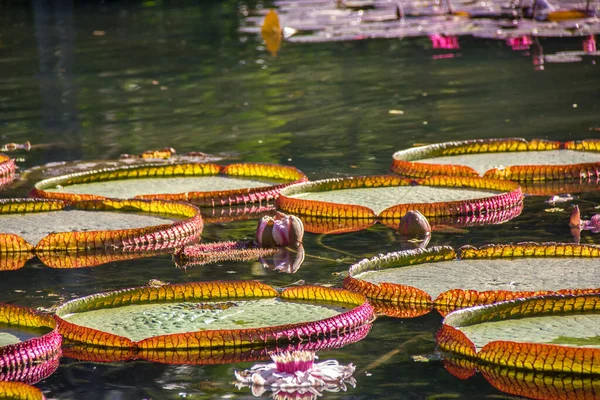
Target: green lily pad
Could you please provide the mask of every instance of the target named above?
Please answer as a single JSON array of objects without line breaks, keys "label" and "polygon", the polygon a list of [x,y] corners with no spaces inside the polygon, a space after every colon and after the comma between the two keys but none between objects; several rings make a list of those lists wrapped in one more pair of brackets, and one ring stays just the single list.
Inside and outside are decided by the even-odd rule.
[{"label": "green lily pad", "polygon": [[223,330],[272,326],[314,321],[335,316],[348,309],[328,304],[304,303],[285,301],[277,298],[255,300],[216,302],[188,302],[130,305],[121,307],[80,312],[65,316],[66,321],[79,325],[104,331],[137,341],[155,336],[205,330]]},{"label": "green lily pad", "polygon": [[199,191],[203,192],[233,190],[266,187],[282,183],[284,181],[272,179],[244,178],[221,176],[200,176],[197,177],[141,178],[137,179],[119,180],[68,185],[44,189],[48,192],[55,193],[86,194],[114,198],[130,198],[142,195],[150,195],[155,193],[172,194],[184,192]]},{"label": "green lily pad", "polygon": [[183,219],[160,217],[162,216],[126,212],[128,213],[98,211],[70,210],[61,210],[38,213],[16,214],[0,214],[0,230],[4,233],[16,234],[24,238],[27,242],[35,244],[52,232],[89,231],[140,228],[168,224]]},{"label": "green lily pad", "polygon": [[528,257],[526,258],[477,259],[454,260],[424,263],[416,265],[370,271],[353,276],[358,279],[375,284],[380,284],[385,282],[412,286],[420,289],[430,294],[434,299],[448,290],[457,289],[482,291],[556,291],[564,289],[600,288],[600,258],[560,258]]},{"label": "green lily pad", "polygon": [[9,345],[24,342],[28,340],[33,338],[42,336],[42,335],[51,331],[51,329],[36,329],[24,327],[20,327],[10,326],[4,324],[0,324],[0,348]]},{"label": "green lily pad", "polygon": [[511,165],[561,165],[600,162],[600,153],[576,151],[574,150],[551,150],[547,151],[531,151],[509,152],[486,153],[480,154],[467,154],[429,158],[412,161],[417,163],[440,164],[452,164],[465,165],[471,167],[481,175],[490,169],[497,168],[501,169]]},{"label": "green lily pad", "polygon": [[291,196],[290,197],[300,199],[342,204],[357,205],[367,207],[371,209],[377,214],[388,208],[399,204],[416,203],[445,202],[452,201],[471,200],[490,197],[498,194],[498,191],[458,188],[452,188],[425,186],[398,186],[394,187],[360,188],[315,192],[309,192]]},{"label": "green lily pad", "polygon": [[600,314],[585,314],[581,315],[558,315],[538,317],[533,317],[487,322],[458,328],[475,344],[476,349],[481,349],[488,343],[496,340],[565,345],[576,347],[591,347],[600,348]]}]

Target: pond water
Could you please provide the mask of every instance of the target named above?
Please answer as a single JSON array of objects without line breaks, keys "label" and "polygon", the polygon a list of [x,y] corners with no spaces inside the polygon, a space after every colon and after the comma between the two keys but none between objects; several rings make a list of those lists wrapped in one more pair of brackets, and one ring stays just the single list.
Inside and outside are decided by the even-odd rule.
[{"label": "pond water", "polygon": [[[585,56],[575,63],[547,63],[542,71],[535,69],[530,51],[514,51],[503,41],[460,36],[460,48],[452,58],[440,58],[427,37],[322,43],[284,43],[277,57],[271,56],[257,35],[239,32],[246,13],[269,5],[251,1],[141,1],[137,2],[45,0],[17,2],[0,1],[0,143],[32,141],[32,151],[18,154],[20,168],[61,161],[107,159],[170,146],[180,153],[199,151],[237,160],[280,163],[299,167],[310,179],[387,173],[395,151],[418,144],[486,137],[516,137],[573,140],[600,136],[599,56]],[[305,235],[306,260],[296,274],[270,272],[257,263],[228,262],[182,270],[175,267],[169,255],[110,263],[95,268],[66,270],[48,268],[35,258],[20,270],[0,272],[0,301],[46,309],[68,299],[99,292],[141,285],[152,279],[176,283],[224,279],[256,279],[278,287],[301,281],[339,285],[349,265],[365,257],[401,249],[394,230],[378,224],[366,230],[339,235]],[[331,358],[356,365],[357,387],[346,392],[328,393],[323,398],[507,398],[479,375],[462,381],[447,372],[440,361],[417,363],[410,357],[435,352],[434,336],[442,319],[435,311],[415,319],[379,318],[366,339],[343,348],[319,353],[321,361]],[[249,389],[238,390],[232,385],[234,369],[249,368],[253,363],[177,366],[141,361],[94,363],[65,357],[54,374],[35,385],[51,398],[252,398]],[[430,245],[477,245],[523,241],[573,241],[568,225],[571,203],[551,205],[544,202],[549,197],[527,197],[522,215],[502,225],[440,230],[433,234]],[[203,241],[234,240],[253,237],[257,219],[209,224],[204,228]],[[538,39],[545,54],[581,49],[581,38]],[[594,214],[599,199],[592,188],[576,200],[586,218]],[[2,197],[25,196],[32,186],[27,180],[1,193]],[[581,242],[594,244],[599,238],[583,231]]]}]

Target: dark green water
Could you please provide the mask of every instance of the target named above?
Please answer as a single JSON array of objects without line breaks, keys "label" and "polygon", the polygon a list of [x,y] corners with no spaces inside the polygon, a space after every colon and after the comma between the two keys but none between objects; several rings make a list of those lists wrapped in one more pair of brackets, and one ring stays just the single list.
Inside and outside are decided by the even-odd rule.
[{"label": "dark green water", "polygon": [[[504,42],[461,37],[460,57],[436,60],[428,38],[302,45],[285,43],[276,59],[267,53],[258,37],[239,33],[243,10],[255,8],[256,2],[80,2],[39,0],[31,2],[0,1],[0,143],[30,141],[35,147],[20,164],[21,168],[64,160],[117,158],[120,154],[170,146],[181,152],[223,153],[238,160],[293,164],[313,179],[387,172],[394,151],[414,144],[483,137],[517,137],[571,140],[598,136],[600,124],[598,57],[585,57],[581,63],[547,64],[544,71],[535,71],[529,54],[511,51]],[[63,300],[103,291],[141,285],[153,278],[174,283],[221,279],[257,279],[279,287],[301,280],[311,283],[341,283],[337,275],[358,259],[400,248],[392,230],[379,225],[365,231],[335,236],[305,236],[306,262],[294,276],[266,271],[252,263],[226,263],[183,270],[176,269],[168,256],[107,264],[93,269],[53,270],[34,260],[18,271],[1,272],[0,301],[35,307],[49,307]],[[441,317],[433,313],[416,319],[379,319],[366,339],[344,348],[320,353],[321,360],[332,358],[357,365],[357,387],[345,393],[327,393],[324,398],[425,398],[507,398],[479,376],[462,381],[447,373],[440,362],[414,363],[410,356],[433,352]],[[54,374],[36,385],[49,397],[98,399],[153,398],[251,398],[248,390],[237,391],[231,384],[235,368],[248,368],[252,363],[215,366],[171,366],[140,361],[98,365],[65,357]],[[524,214],[501,226],[469,228],[460,232],[434,234],[430,245],[477,245],[518,241],[571,241],[567,212],[547,213],[544,198],[526,198]],[[254,236],[254,220],[206,226],[204,240],[240,239]],[[581,48],[581,39],[540,39],[545,53]],[[589,218],[599,197],[590,192],[576,202]],[[1,193],[5,196],[26,195],[27,186]],[[594,242],[598,239],[584,231],[582,242]],[[391,109],[405,111],[400,115],[389,114]]]}]

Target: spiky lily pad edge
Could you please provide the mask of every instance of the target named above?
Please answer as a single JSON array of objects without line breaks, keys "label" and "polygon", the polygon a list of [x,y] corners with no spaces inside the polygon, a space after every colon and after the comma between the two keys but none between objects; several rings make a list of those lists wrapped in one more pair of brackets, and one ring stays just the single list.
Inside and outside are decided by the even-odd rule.
[{"label": "spiky lily pad edge", "polygon": [[451,247],[447,246],[432,247],[427,249],[413,249],[389,253],[362,260],[349,268],[349,275],[344,279],[343,288],[362,293],[369,299],[390,305],[375,307],[375,311],[391,316],[395,315],[392,304],[405,304],[417,306],[417,311],[425,310],[429,307],[434,307],[443,315],[457,309],[546,294],[555,294],[576,295],[592,293],[600,294],[600,288],[576,289],[567,289],[555,291],[517,291],[497,290],[484,291],[455,289],[447,290],[434,299],[426,292],[415,287],[387,282],[376,284],[365,281],[355,276],[368,271],[426,263],[452,260],[521,257],[600,257],[600,247],[580,244],[564,243],[545,243],[523,242],[524,243],[497,245],[485,245],[478,248],[471,246],[464,246],[456,251]]},{"label": "spiky lily pad edge", "polygon": [[308,341],[292,344],[253,345],[213,348],[185,349],[167,349],[111,348],[67,341],[63,347],[63,356],[83,361],[102,362],[119,362],[137,360],[143,360],[175,365],[203,365],[226,364],[264,360],[268,360],[270,352],[301,350],[318,351],[341,348],[364,339],[370,331],[372,324],[365,324],[351,330],[343,336],[312,338]]},{"label": "spiky lily pad edge", "polygon": [[29,308],[7,304],[0,304],[0,323],[18,327],[43,328],[49,328],[50,332],[44,334],[25,341],[0,347],[0,380],[19,380],[29,383],[33,383],[41,379],[56,368],[60,354],[62,339],[56,328],[56,324],[52,316],[40,313]]},{"label": "spiky lily pad edge", "polygon": [[446,317],[436,337],[439,350],[489,364],[525,370],[556,372],[565,372],[579,374],[600,374],[600,349],[561,345],[506,341],[491,341],[477,351],[473,342],[457,328],[461,326],[502,319],[532,316],[570,314],[574,312],[600,312],[600,294],[595,294],[571,295],[551,294],[513,300],[455,311]]},{"label": "spiky lily pad edge", "polygon": [[591,400],[596,399],[600,382],[596,375],[569,373],[562,371],[557,373],[537,370],[525,370],[487,363],[469,358],[464,358],[454,354],[444,353],[443,366],[449,373],[462,380],[470,378],[478,372],[494,387],[503,392],[516,396],[537,399],[587,399]]},{"label": "spiky lily pad edge", "polygon": [[20,382],[0,381],[0,395],[2,398],[13,399],[44,400],[46,398],[41,391],[41,390],[35,387],[25,383]]},{"label": "spiky lily pad edge", "polygon": [[[117,348],[130,348],[140,350],[156,350],[237,347],[258,344],[293,343],[321,337],[335,337],[353,332],[369,322],[373,316],[373,310],[363,295],[345,290],[318,286],[305,286],[289,288],[280,293],[270,286],[256,281],[216,281],[124,289],[113,292],[97,294],[69,301],[58,307],[55,315],[58,325],[58,331],[68,340],[99,346]],[[161,335],[137,341],[133,341],[124,337],[71,323],[62,318],[67,314],[105,307],[116,307],[130,304],[178,300],[183,301],[198,300],[274,298],[274,297],[293,300],[321,300],[349,304],[357,307],[333,317],[317,321],[269,327],[248,329],[212,330]]]},{"label": "spiky lily pad edge", "polygon": [[105,181],[142,178],[159,178],[183,176],[213,176],[217,175],[279,179],[289,181],[285,183],[264,187],[204,192],[196,191],[168,194],[160,193],[135,196],[136,199],[155,199],[190,202],[198,206],[210,207],[257,203],[274,200],[279,196],[279,191],[288,185],[308,181],[307,176],[295,167],[282,165],[261,163],[237,163],[224,166],[210,163],[182,163],[180,164],[147,164],[88,171],[50,178],[36,183],[29,195],[31,197],[59,199],[69,201],[107,199],[103,196],[88,194],[78,194],[59,192],[50,192],[45,189],[76,184],[81,184]]},{"label": "spiky lily pad edge", "polygon": [[69,208],[78,210],[101,211],[141,212],[173,215],[186,218],[172,223],[140,228],[81,232],[79,231],[51,233],[40,240],[35,247],[17,235],[0,233],[0,253],[29,252],[81,251],[91,249],[124,249],[130,251],[146,251],[161,250],[179,247],[198,240],[203,228],[203,221],[198,208],[190,204],[158,200],[126,199],[85,200],[68,202],[60,200],[34,199],[0,199],[0,214],[7,213],[27,213],[64,210]]},{"label": "spiky lily pad edge", "polygon": [[0,153],[0,190],[9,185],[14,180],[16,167],[15,164],[15,160],[9,157],[4,154]]},{"label": "spiky lily pad edge", "polygon": [[[298,215],[336,219],[360,219],[396,222],[409,211],[416,210],[420,212],[426,217],[463,216],[483,216],[517,207],[522,203],[523,195],[518,184],[513,182],[472,177],[437,176],[421,179],[402,178],[390,175],[376,175],[341,178],[337,178],[301,183],[289,186],[281,190],[277,205],[278,209],[287,212]],[[384,210],[378,215],[371,209],[364,206],[302,199],[290,196],[311,192],[346,189],[403,186],[419,186],[424,186],[468,188],[475,189],[496,190],[503,193],[480,199],[425,203],[408,203],[395,205]]]},{"label": "spiky lily pad edge", "polygon": [[[390,168],[393,172],[403,176],[419,178],[437,175],[466,176],[479,176],[478,172],[466,165],[450,165],[416,162],[412,161],[430,158],[463,154],[498,152],[533,151],[546,151],[564,149],[582,151],[600,151],[600,139],[589,139],[563,142],[535,139],[528,141],[522,138],[504,138],[502,139],[480,139],[439,143],[397,151],[393,155],[393,161]],[[502,169],[494,168],[485,172],[484,177],[492,179],[502,179],[522,182],[531,181],[582,179],[600,179],[600,163],[581,163],[568,165],[516,165],[508,166]]]}]

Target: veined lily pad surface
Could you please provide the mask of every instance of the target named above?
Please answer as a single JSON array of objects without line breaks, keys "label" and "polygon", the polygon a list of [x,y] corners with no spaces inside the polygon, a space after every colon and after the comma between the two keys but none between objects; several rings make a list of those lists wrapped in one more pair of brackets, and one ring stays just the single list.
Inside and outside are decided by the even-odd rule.
[{"label": "veined lily pad surface", "polygon": [[[362,261],[352,266],[344,283],[345,288],[359,291],[380,302],[417,304],[428,306],[433,305],[442,313],[461,308],[547,293],[600,293],[600,248],[582,245],[549,243],[544,244],[522,243],[514,245],[491,245],[478,248],[465,246],[456,253],[451,247],[435,247],[425,250],[418,249],[386,254]],[[393,314],[393,307],[388,304],[389,311]]]},{"label": "veined lily pad surface", "polygon": [[27,400],[42,400],[46,399],[41,390],[33,386],[20,382],[0,381],[0,398],[4,399]]},{"label": "veined lily pad surface", "polygon": [[53,198],[68,200],[119,198],[138,198],[188,201],[201,206],[218,206],[251,203],[275,199],[282,188],[292,183],[301,182],[307,179],[305,175],[294,167],[270,164],[247,163],[226,165],[186,163],[180,164],[156,165],[152,164],[83,172],[52,178],[38,182],[30,195],[34,197]]},{"label": "veined lily pad surface", "polygon": [[316,337],[304,342],[299,343],[262,345],[247,345],[236,347],[232,347],[188,349],[155,349],[117,348],[100,347],[87,344],[69,342],[63,351],[64,356],[79,360],[98,362],[120,362],[140,359],[167,364],[186,365],[197,365],[226,364],[270,359],[269,354],[273,352],[299,350],[317,351],[340,348],[364,339],[371,329],[371,324],[366,324],[341,336],[329,337]]},{"label": "veined lily pad surface", "polygon": [[56,312],[60,331],[67,339],[100,346],[145,349],[174,349],[220,347],[292,342],[316,337],[341,336],[366,324],[372,318],[372,309],[363,295],[344,290],[312,286],[304,286],[287,289],[280,294],[271,287],[254,281],[236,282],[223,281],[136,288],[90,296],[68,302],[58,308]]},{"label": "veined lily pad surface", "polygon": [[443,174],[458,176],[482,176],[494,179],[505,179],[517,181],[539,181],[563,179],[596,179],[600,174],[600,140],[594,139],[566,142],[539,140],[528,141],[518,138],[508,139],[487,139],[440,143],[397,151],[393,156],[392,171],[404,176],[420,177]]},{"label": "veined lily pad surface", "polygon": [[522,201],[522,194],[518,185],[508,182],[478,178],[448,177],[442,176],[416,180],[385,175],[333,179],[297,184],[284,189],[278,201],[278,207],[283,211],[301,215],[339,219],[357,219],[378,220],[394,223],[410,210],[417,210],[427,217],[437,217],[463,215],[486,215],[519,206]]},{"label": "veined lily pad surface", "polygon": [[159,250],[183,245],[198,239],[203,227],[203,223],[198,209],[193,205],[157,200],[87,200],[68,203],[60,200],[20,199],[0,200],[0,253],[40,251],[81,250],[96,248],[150,250]]},{"label": "veined lily pad surface", "polygon": [[493,364],[529,370],[593,374],[600,374],[600,347],[598,343],[598,317],[600,310],[600,295],[596,294],[578,295],[544,295],[455,311],[447,316],[437,337],[438,346],[441,350]]}]

